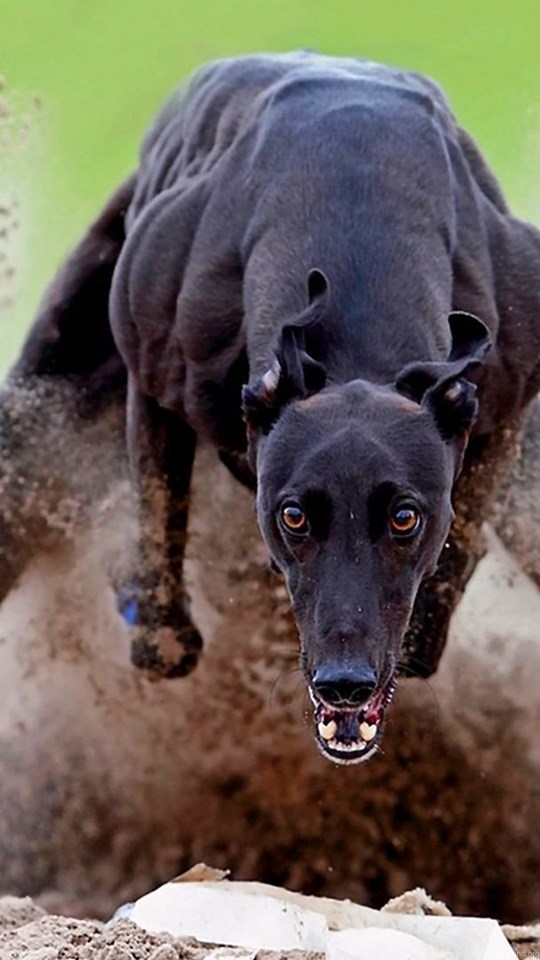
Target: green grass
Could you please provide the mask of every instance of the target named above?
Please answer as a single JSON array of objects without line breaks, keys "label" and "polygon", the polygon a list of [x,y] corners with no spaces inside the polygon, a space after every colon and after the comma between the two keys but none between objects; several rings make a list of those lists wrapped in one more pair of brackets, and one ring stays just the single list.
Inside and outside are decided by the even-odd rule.
[{"label": "green grass", "polygon": [[[540,199],[537,176],[540,147],[540,59],[537,52],[537,0],[517,0],[513,3],[482,0],[315,0],[229,0],[221,3],[211,0],[0,0],[2,31],[0,66],[20,113],[30,113],[34,133],[16,149],[1,152],[0,189],[18,191],[22,201],[20,234],[15,254],[17,268],[16,301],[0,326],[0,368],[13,357],[46,282],[106,196],[136,161],[138,141],[153,112],[170,89],[195,66],[205,59],[255,50],[283,50],[306,45],[327,52],[363,55],[426,72],[443,84],[462,123],[472,131],[499,176],[517,213],[540,222]],[[39,94],[44,104],[37,126],[30,95]]]}]

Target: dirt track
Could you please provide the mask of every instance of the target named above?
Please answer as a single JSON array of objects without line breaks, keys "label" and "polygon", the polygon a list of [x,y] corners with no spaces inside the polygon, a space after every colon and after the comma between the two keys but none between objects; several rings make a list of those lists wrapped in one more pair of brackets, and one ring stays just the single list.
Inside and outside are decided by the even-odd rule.
[{"label": "dirt track", "polygon": [[[193,588],[195,617],[206,638],[206,655],[194,675],[185,679],[151,684],[129,667],[127,630],[117,615],[105,572],[124,564],[132,530],[128,489],[124,483],[113,485],[90,530],[36,558],[0,611],[0,852],[2,891],[33,895],[49,909],[81,915],[109,915],[114,908],[199,860],[232,869],[235,878],[257,878],[310,892],[349,897],[376,906],[406,889],[421,884],[457,912],[488,914],[518,923],[540,914],[539,743],[540,593],[507,555],[495,535],[456,618],[451,643],[434,682],[403,681],[389,718],[383,754],[361,768],[335,768],[318,755],[303,713],[310,710],[296,665],[296,644],[282,584],[265,572],[265,560],[249,497],[207,452],[199,457],[188,572]],[[78,465],[82,475],[91,462],[115,462],[105,445],[85,445]],[[536,497],[528,479],[522,492],[534,505]]]}]

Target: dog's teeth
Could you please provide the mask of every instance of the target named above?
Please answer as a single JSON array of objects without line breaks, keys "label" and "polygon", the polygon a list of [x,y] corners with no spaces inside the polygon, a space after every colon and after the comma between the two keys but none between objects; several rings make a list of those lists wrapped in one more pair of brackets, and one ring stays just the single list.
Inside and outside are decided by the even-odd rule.
[{"label": "dog's teeth", "polygon": [[361,751],[367,748],[367,743],[359,741],[349,744],[343,743],[335,740],[329,743],[329,745],[332,749],[342,752],[354,752]]},{"label": "dog's teeth", "polygon": [[318,730],[320,737],[326,741],[332,740],[335,735],[337,731],[337,725],[335,721],[331,720],[326,724],[321,721],[318,725]]},{"label": "dog's teeth", "polygon": [[376,735],[377,731],[377,724],[370,724],[364,721],[360,724],[359,728],[359,732],[364,741],[369,742],[373,740]]}]

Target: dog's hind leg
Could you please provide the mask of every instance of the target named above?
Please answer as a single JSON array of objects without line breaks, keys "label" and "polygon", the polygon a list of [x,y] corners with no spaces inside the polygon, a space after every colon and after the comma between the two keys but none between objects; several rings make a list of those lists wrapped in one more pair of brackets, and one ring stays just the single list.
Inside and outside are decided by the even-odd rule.
[{"label": "dog's hind leg", "polygon": [[170,677],[184,676],[195,667],[203,641],[190,619],[187,599],[183,584],[183,563],[187,532],[189,491],[196,444],[196,434],[182,418],[160,407],[154,399],[142,394],[130,376],[128,384],[128,448],[131,470],[138,500],[140,529],[135,582],[119,594],[119,606],[125,619],[134,631],[131,657],[135,665],[157,676]]},{"label": "dog's hind leg", "polygon": [[487,438],[473,440],[467,452],[464,468],[454,490],[453,502],[455,519],[435,573],[423,582],[418,592],[403,649],[401,671],[404,675],[427,678],[435,672],[445,648],[451,618],[471,576],[485,551],[482,527],[485,522],[493,519],[513,463],[519,457],[522,418],[517,417],[515,421],[507,423]]},{"label": "dog's hind leg", "polygon": [[89,449],[101,427],[114,440],[125,414],[126,371],[110,332],[108,302],[112,275],[124,241],[124,218],[133,192],[134,178],[130,178],[118,189],[49,285],[19,356],[0,391],[0,604],[16,583],[32,555],[55,545],[85,512],[84,500],[100,494],[104,485],[98,469],[96,451],[103,455],[103,444],[96,443],[93,452]]},{"label": "dog's hind leg", "polygon": [[85,401],[91,400],[92,416],[80,412],[81,395],[79,390],[65,379],[33,377],[16,383],[8,382],[0,390],[0,604],[16,584],[33,557],[57,548],[64,540],[76,537],[79,531],[90,526],[96,515],[96,508],[125,477],[125,400],[121,395],[98,396],[94,393],[86,395]]},{"label": "dog's hind leg", "polygon": [[0,604],[15,585],[31,556],[33,542],[44,532],[36,528],[37,517],[34,521],[32,535],[28,528],[25,498],[24,470],[21,461],[20,450],[23,439],[19,425],[21,418],[25,416],[27,411],[23,408],[21,395],[2,388],[0,392],[0,585]]},{"label": "dog's hind leg", "polygon": [[540,397],[529,408],[522,437],[521,454],[509,475],[493,521],[496,532],[522,569],[540,588]]}]

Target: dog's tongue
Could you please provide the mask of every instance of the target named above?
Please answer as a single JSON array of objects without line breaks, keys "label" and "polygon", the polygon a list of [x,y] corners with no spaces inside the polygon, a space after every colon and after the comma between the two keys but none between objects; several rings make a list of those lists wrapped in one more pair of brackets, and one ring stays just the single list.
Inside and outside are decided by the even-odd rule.
[{"label": "dog's tongue", "polygon": [[336,713],[334,722],[337,724],[335,739],[345,742],[356,742],[359,738],[359,716],[355,713],[350,713],[342,714]]}]

